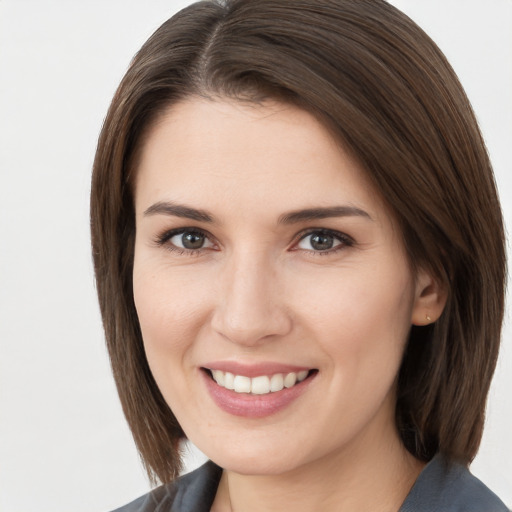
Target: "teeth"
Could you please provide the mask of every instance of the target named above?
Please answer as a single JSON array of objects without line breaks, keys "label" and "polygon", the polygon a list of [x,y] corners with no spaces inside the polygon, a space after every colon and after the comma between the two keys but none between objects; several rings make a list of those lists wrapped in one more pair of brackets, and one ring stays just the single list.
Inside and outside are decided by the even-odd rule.
[{"label": "teeth", "polygon": [[295,384],[297,380],[297,374],[293,372],[289,373],[288,373],[284,379],[284,385],[286,388],[290,388],[295,385]]},{"label": "teeth", "polygon": [[297,381],[300,382],[304,380],[307,376],[309,372],[306,370],[304,370],[297,373]]},{"label": "teeth", "polygon": [[234,391],[238,393],[250,393],[251,391],[251,379],[248,377],[238,375],[234,377]]},{"label": "teeth", "polygon": [[284,382],[283,375],[281,374],[276,374],[271,377],[270,382],[270,391],[274,392],[282,390],[284,386]]},{"label": "teeth", "polygon": [[226,389],[231,390],[235,389],[234,388],[234,376],[232,373],[226,372],[224,375],[224,384],[221,384],[218,380],[217,383],[222,386],[223,385]]},{"label": "teeth", "polygon": [[225,386],[225,373],[219,370],[212,370],[212,374],[214,379],[219,385],[224,386]]},{"label": "teeth", "polygon": [[270,381],[269,377],[265,376],[258,376],[260,377],[253,378],[251,384],[251,392],[254,394],[266,394],[270,392]]},{"label": "teeth", "polygon": [[233,390],[237,393],[251,393],[257,395],[261,395],[280,391],[285,388],[291,388],[296,384],[305,380],[308,375],[309,371],[305,370],[298,372],[291,372],[285,375],[280,373],[269,376],[260,376],[252,378],[240,375],[235,375],[229,372],[224,372],[220,370],[211,370],[212,377],[218,385],[227,389]]}]

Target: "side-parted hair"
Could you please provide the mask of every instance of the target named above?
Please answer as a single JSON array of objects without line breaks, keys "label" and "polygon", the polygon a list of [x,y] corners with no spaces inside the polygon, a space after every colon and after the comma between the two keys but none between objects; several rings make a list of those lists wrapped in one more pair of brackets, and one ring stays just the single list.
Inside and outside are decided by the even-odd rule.
[{"label": "side-parted hair", "polygon": [[167,482],[175,478],[180,468],[180,442],[185,435],[156,385],[146,359],[132,291],[135,226],[133,185],[138,153],[145,136],[159,115],[175,103],[194,96],[260,102],[270,98],[291,103],[312,112],[357,159],[397,219],[412,268],[428,270],[449,295],[440,320],[427,327],[412,327],[398,378],[396,424],[404,444],[413,455],[426,462],[437,452],[467,465],[477,452],[483,429],[486,399],[497,359],[503,313],[506,266],[502,218],[491,165],[472,108],[452,68],[434,42],[408,17],[383,0],[221,0],[197,2],[170,18],[148,40],[134,58],[113,99],[99,139],[92,178],[91,207],[92,246],[99,300],[113,372],[124,411],[150,479]]}]

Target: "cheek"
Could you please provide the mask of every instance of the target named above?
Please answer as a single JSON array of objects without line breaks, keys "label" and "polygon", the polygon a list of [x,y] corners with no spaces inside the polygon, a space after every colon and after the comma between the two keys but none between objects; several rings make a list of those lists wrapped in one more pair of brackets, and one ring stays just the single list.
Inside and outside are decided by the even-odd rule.
[{"label": "cheek", "polygon": [[181,420],[188,417],[190,411],[200,411],[199,405],[194,407],[196,396],[190,393],[191,385],[190,379],[194,374],[192,360],[194,345],[204,324],[206,304],[206,294],[202,292],[186,273],[167,268],[161,269],[158,265],[138,266],[135,263],[133,279],[134,299],[141,329],[145,353],[153,377],[164,398],[175,414]]},{"label": "cheek", "polygon": [[[183,359],[189,346],[203,323],[206,308],[207,296],[197,285],[186,272],[182,272],[167,268],[162,269],[157,266],[142,266],[135,263],[133,279],[134,298],[147,357],[152,369],[157,365],[165,364],[170,365],[175,360]],[[160,358],[165,355],[165,359]]]},{"label": "cheek", "polygon": [[341,272],[322,283],[312,278],[309,283],[303,283],[302,288],[309,292],[302,295],[300,309],[308,320],[303,322],[315,332],[315,337],[333,359],[347,362],[347,371],[363,366],[368,370],[397,366],[401,359],[410,328],[413,300],[413,289],[408,272],[393,272],[391,268],[389,273],[377,272],[358,272],[351,268]]}]

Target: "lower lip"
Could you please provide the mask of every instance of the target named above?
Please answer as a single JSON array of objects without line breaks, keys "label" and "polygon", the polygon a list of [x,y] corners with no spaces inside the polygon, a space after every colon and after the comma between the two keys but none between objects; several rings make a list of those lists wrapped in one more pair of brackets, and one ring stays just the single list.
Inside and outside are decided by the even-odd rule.
[{"label": "lower lip", "polygon": [[272,415],[284,409],[297,399],[307,388],[317,374],[316,372],[309,376],[303,381],[290,388],[285,388],[281,391],[260,395],[255,395],[247,393],[238,393],[219,386],[204,370],[200,370],[211,397],[219,408],[228,413],[237,416],[252,418],[260,418]]}]

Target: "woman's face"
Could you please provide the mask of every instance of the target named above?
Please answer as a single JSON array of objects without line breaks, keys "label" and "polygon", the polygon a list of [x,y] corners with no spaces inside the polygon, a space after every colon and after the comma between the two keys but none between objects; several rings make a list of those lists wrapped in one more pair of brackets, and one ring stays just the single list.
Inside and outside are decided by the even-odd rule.
[{"label": "woman's face", "polygon": [[190,440],[220,466],[242,473],[273,474],[284,472],[330,457],[350,457],[373,454],[399,439],[394,425],[395,381],[411,324],[425,317],[422,299],[426,276],[412,276],[395,222],[355,160],[345,153],[315,117],[293,106],[277,103],[253,105],[234,102],[190,99],[173,106],[150,131],[141,154],[135,189],[136,231],[134,270],[134,296],[149,364],[159,388]]}]

